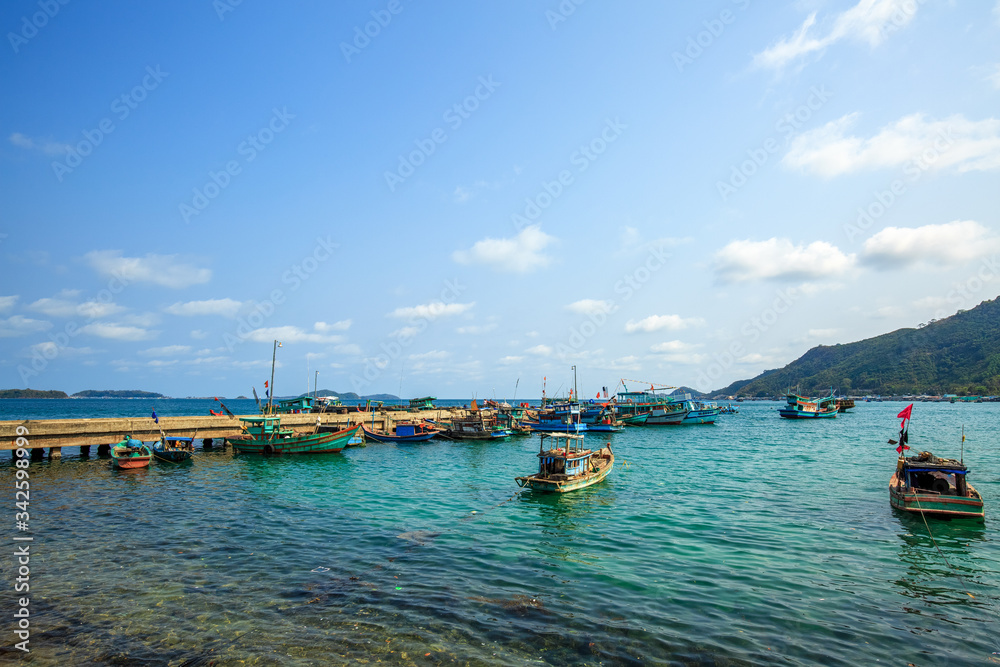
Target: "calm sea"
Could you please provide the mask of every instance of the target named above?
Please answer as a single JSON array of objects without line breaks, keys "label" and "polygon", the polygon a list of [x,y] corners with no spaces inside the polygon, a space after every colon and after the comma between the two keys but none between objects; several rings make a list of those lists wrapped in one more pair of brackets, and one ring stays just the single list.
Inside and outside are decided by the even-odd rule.
[{"label": "calm sea", "polygon": [[[746,403],[711,426],[632,428],[591,442],[611,441],[619,462],[605,483],[560,498],[520,491],[512,478],[535,470],[538,436],[488,443],[434,441],[417,445],[372,444],[333,455],[265,458],[199,449],[190,464],[116,473],[105,458],[80,459],[75,448],[66,448],[60,461],[31,464],[31,664],[311,665],[343,663],[517,665],[531,664],[822,665],[980,665],[1000,662],[1000,467],[996,441],[1000,404],[916,404],[910,445],[957,458],[964,423],[970,479],[987,500],[986,522],[931,520],[928,524],[890,509],[887,487],[897,453],[885,441],[896,434],[901,403],[867,403],[832,421],[800,422],[778,419],[775,403]],[[207,412],[213,401],[0,401],[1,419],[54,416],[146,416],[154,404],[159,415]],[[14,556],[13,466],[0,467],[8,508],[8,546],[0,560],[0,662],[13,659]],[[226,401],[236,413],[253,408]]]}]

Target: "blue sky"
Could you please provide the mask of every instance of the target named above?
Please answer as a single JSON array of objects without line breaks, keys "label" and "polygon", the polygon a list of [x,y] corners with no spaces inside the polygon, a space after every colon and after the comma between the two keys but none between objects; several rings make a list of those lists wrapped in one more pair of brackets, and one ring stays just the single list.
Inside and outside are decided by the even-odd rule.
[{"label": "blue sky", "polygon": [[305,392],[319,370],[319,385],[344,392],[472,397],[540,395],[544,376],[550,393],[570,387],[575,364],[584,398],[624,378],[709,390],[787,364],[815,345],[845,343],[949,315],[1000,294],[1000,119],[1000,3],[930,0],[660,3],[504,2],[434,5],[409,1],[282,4],[258,2],[86,3],[4,2],[0,123],[0,249],[5,269],[0,290],[0,386],[44,389],[139,388],[175,396],[247,394],[269,377],[273,339],[280,340],[277,393]]}]

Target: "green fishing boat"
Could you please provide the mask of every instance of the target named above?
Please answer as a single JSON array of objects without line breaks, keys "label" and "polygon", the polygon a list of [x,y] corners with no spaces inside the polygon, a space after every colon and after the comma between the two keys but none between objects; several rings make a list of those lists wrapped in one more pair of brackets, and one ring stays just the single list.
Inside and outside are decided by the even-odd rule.
[{"label": "green fishing boat", "polygon": [[241,418],[245,436],[228,439],[237,453],[250,453],[268,455],[312,453],[339,453],[362,427],[358,424],[335,432],[322,432],[317,428],[315,432],[309,433],[295,432],[292,428],[281,428],[280,416],[263,416],[259,417]]}]

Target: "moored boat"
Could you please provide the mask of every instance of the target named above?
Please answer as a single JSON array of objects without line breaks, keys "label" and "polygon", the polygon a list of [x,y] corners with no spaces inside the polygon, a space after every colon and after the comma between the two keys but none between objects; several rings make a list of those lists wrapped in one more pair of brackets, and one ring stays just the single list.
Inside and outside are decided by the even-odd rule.
[{"label": "moored boat", "polygon": [[553,404],[549,409],[539,409],[536,421],[525,423],[534,430],[545,432],[556,432],[579,433],[587,430],[588,425],[580,422],[580,404],[575,402]]},{"label": "moored boat", "polygon": [[837,408],[840,413],[844,413],[851,409],[855,408],[855,401],[850,398],[836,398],[836,404]]},{"label": "moored boat", "polygon": [[278,415],[257,417],[241,418],[246,435],[228,439],[237,453],[252,453],[268,455],[306,453],[336,453],[341,451],[347,443],[362,428],[360,423],[339,431],[323,432],[318,429],[312,433],[298,433],[290,428],[282,428]]},{"label": "moored boat", "polygon": [[499,424],[495,414],[489,414],[484,411],[476,410],[473,414],[463,418],[456,418],[441,424],[444,428],[442,435],[452,438],[467,440],[494,440],[510,438],[511,432]]},{"label": "moored boat", "polygon": [[581,489],[603,481],[614,467],[614,456],[609,443],[598,451],[593,451],[584,447],[584,435],[567,433],[542,433],[538,456],[539,466],[538,472],[532,475],[514,478],[518,485],[542,492],[564,493]]},{"label": "moored boat", "polygon": [[443,431],[425,422],[404,421],[395,423],[391,433],[374,429],[374,426],[370,429],[362,424],[362,431],[366,437],[379,442],[391,443],[422,442],[431,439]]},{"label": "moored boat", "polygon": [[194,452],[193,438],[181,437],[161,436],[163,437],[152,445],[152,454],[159,460],[175,463],[183,462],[190,459]]},{"label": "moored boat", "polygon": [[[968,469],[964,464],[964,432],[962,437],[963,455],[961,460],[939,458],[926,450],[915,456],[904,456],[908,448],[908,423],[911,417],[913,403],[896,415],[904,420],[901,425],[897,451],[899,455],[895,472],[889,480],[890,505],[896,509],[924,515],[948,517],[984,517],[984,503],[981,495],[967,480]],[[897,444],[896,440],[889,440],[889,444]]]},{"label": "moored boat", "polygon": [[117,469],[134,469],[147,467],[152,456],[152,452],[149,446],[140,441],[127,435],[122,441],[111,447],[111,454],[113,467]]},{"label": "moored boat", "polygon": [[832,394],[826,397],[813,399],[790,393],[786,395],[786,406],[778,409],[780,417],[791,419],[801,419],[832,418],[837,416],[838,410],[835,398]]},{"label": "moored boat", "polygon": [[627,415],[619,415],[619,419],[624,425],[633,426],[644,425],[650,416],[651,412],[643,412]]}]

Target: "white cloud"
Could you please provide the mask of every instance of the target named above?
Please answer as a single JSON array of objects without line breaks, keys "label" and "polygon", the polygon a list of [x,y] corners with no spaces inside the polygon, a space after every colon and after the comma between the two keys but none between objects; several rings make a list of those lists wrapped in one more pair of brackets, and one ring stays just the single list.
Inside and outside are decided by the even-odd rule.
[{"label": "white cloud", "polygon": [[169,345],[171,346],[166,346],[151,348],[141,351],[138,354],[146,356],[173,356],[186,353],[191,350],[191,346],[181,345]]},{"label": "white cloud", "polygon": [[980,121],[970,121],[959,113],[942,120],[932,120],[919,113],[906,116],[882,128],[873,137],[865,138],[847,134],[861,115],[852,112],[819,128],[802,133],[794,139],[782,162],[787,166],[805,169],[828,178],[865,169],[900,167],[918,174],[925,170],[953,167],[960,172],[992,170],[1000,167],[1000,120],[992,118]]},{"label": "white cloud", "polygon": [[15,132],[10,135],[9,140],[13,145],[30,150],[37,150],[51,156],[62,155],[68,153],[71,147],[69,144],[60,143],[48,141],[36,143],[34,140],[19,132]]},{"label": "white cloud", "polygon": [[521,363],[525,357],[521,356],[508,355],[500,359],[499,363],[503,365],[512,365]]},{"label": "white cloud", "polygon": [[841,329],[835,328],[828,328],[826,329],[809,329],[807,333],[807,338],[814,339],[821,338],[828,339],[836,335],[841,332]]},{"label": "white cloud", "polygon": [[321,321],[314,324],[314,329],[318,332],[322,333],[336,331],[346,331],[352,326],[352,319],[346,319],[330,324]]},{"label": "white cloud", "polygon": [[190,336],[195,339],[200,340],[207,338],[208,332],[201,330],[196,329],[190,332]]},{"label": "white cloud", "polygon": [[471,249],[454,251],[451,258],[458,263],[469,265],[488,265],[498,271],[516,273],[526,273],[548,266],[551,262],[551,257],[543,254],[543,250],[557,239],[542,232],[539,225],[533,225],[525,228],[513,238],[486,238],[475,243]]},{"label": "white cloud", "polygon": [[361,348],[356,344],[351,343],[347,344],[336,345],[334,348],[334,352],[345,355],[360,357],[363,353]]},{"label": "white cloud", "polygon": [[920,308],[941,308],[945,306],[949,303],[946,297],[940,296],[930,296],[928,297],[924,297],[915,301],[914,305]]},{"label": "white cloud", "polygon": [[180,316],[197,316],[216,315],[231,318],[235,318],[244,304],[239,301],[227,298],[185,302],[177,302],[164,309],[167,313]]},{"label": "white cloud", "polygon": [[251,331],[247,336],[248,339],[257,342],[272,342],[276,340],[286,344],[291,343],[339,343],[344,340],[343,336],[308,332],[296,326],[286,325],[286,326],[262,328]]},{"label": "white cloud", "polygon": [[42,313],[51,317],[67,317],[80,316],[92,319],[102,318],[122,312],[125,308],[116,304],[107,302],[90,301],[78,304],[63,298],[40,298],[26,307],[30,310]]},{"label": "white cloud", "polygon": [[611,313],[615,305],[612,301],[588,299],[583,299],[565,306],[566,309],[579,314],[588,315],[604,314]]},{"label": "white cloud", "polygon": [[626,333],[645,332],[652,332],[662,330],[678,330],[705,325],[705,320],[699,317],[685,318],[678,315],[653,315],[637,321],[629,320],[625,326]]},{"label": "white cloud", "polygon": [[170,360],[154,359],[147,362],[147,366],[154,367],[162,367],[171,366],[177,364],[178,360],[174,359]]},{"label": "white cloud", "polygon": [[20,297],[17,295],[10,296],[0,296],[0,313],[5,312],[11,309],[15,304]]},{"label": "white cloud", "polygon": [[457,333],[462,334],[475,335],[487,333],[497,328],[497,324],[495,323],[484,325],[474,325],[459,327],[456,330]]},{"label": "white cloud", "polygon": [[549,356],[553,354],[553,348],[549,346],[543,344],[539,344],[528,349],[524,351],[529,354],[543,356]]},{"label": "white cloud", "polygon": [[860,0],[857,5],[831,18],[828,23],[832,24],[825,35],[818,35],[816,13],[810,14],[796,32],[755,55],[753,62],[756,67],[779,69],[803,56],[821,51],[843,39],[865,42],[873,48],[882,43],[889,33],[902,28],[911,22],[919,6],[915,0]]},{"label": "white cloud", "polygon": [[162,255],[148,254],[143,257],[124,257],[119,250],[102,250],[88,252],[84,259],[100,274],[107,277],[114,277],[127,284],[134,282],[147,282],[171,288],[182,288],[207,282],[211,279],[212,271],[182,263],[176,255]]},{"label": "white cloud", "polygon": [[929,225],[913,228],[886,227],[865,241],[862,258],[865,262],[878,268],[895,268],[916,265],[922,265],[932,268],[960,267],[980,258],[1000,251],[1000,236],[978,222],[969,220]]},{"label": "white cloud", "polygon": [[692,344],[677,340],[673,340],[656,344],[651,347],[651,351],[659,353],[674,353],[687,352],[703,346],[700,344]]},{"label": "white cloud", "polygon": [[43,331],[53,327],[50,322],[32,319],[17,315],[4,319],[0,318],[0,337],[15,337]]},{"label": "white cloud", "polygon": [[772,238],[766,241],[757,242],[748,240],[731,242],[715,254],[715,273],[721,282],[740,282],[758,280],[801,280],[825,278],[841,275],[855,264],[855,255],[846,255],[836,247],[826,242],[817,241],[807,245],[793,245],[789,239]]},{"label": "white cloud", "polygon": [[429,352],[410,354],[408,358],[412,360],[441,360],[446,359],[449,355],[448,351],[438,350],[427,351]]},{"label": "white cloud", "polygon": [[415,318],[421,318],[429,320],[433,320],[439,317],[457,315],[465,312],[474,306],[475,302],[464,304],[455,303],[451,304],[446,304],[442,302],[431,302],[431,303],[408,307],[399,307],[386,316],[406,319]]},{"label": "white cloud", "polygon": [[155,333],[139,327],[110,323],[94,323],[83,326],[79,330],[80,332],[85,333],[103,338],[124,341],[137,341],[146,340],[155,337]]}]

